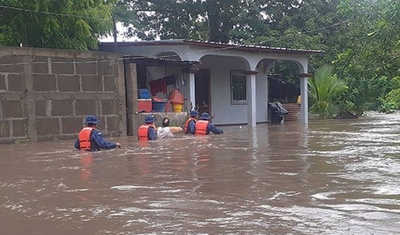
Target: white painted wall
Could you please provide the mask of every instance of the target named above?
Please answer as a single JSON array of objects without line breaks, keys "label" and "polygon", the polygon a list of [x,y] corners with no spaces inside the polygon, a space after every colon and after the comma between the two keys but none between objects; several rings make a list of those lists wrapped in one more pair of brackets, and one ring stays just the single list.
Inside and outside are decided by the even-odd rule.
[{"label": "white painted wall", "polygon": [[[230,71],[231,69],[240,70],[246,70],[246,66],[241,59],[233,57],[211,56],[207,56],[201,59],[201,68],[210,69],[211,76],[210,80],[211,86],[211,94],[212,98],[211,103],[211,115],[215,114],[213,121],[214,124],[243,124],[247,123],[247,105],[231,105],[231,96]],[[267,122],[267,115],[265,106],[266,98],[266,80],[264,75],[261,74],[257,76],[256,86],[257,84],[257,101],[256,105],[257,109],[257,122]]]}]

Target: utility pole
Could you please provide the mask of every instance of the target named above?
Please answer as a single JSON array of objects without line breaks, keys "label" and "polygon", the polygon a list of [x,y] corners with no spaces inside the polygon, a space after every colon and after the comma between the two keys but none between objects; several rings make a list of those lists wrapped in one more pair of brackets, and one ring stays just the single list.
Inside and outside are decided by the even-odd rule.
[{"label": "utility pole", "polygon": [[114,14],[112,15],[113,25],[113,29],[114,45],[113,52],[116,53],[117,49],[117,33],[116,22],[116,18]]}]

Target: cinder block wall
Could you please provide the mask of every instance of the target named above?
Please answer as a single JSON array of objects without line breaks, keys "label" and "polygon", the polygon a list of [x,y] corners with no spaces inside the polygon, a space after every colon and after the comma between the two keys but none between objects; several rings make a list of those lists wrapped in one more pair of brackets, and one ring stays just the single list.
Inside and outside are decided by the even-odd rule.
[{"label": "cinder block wall", "polygon": [[2,47],[0,51],[0,143],[35,141],[76,138],[79,131],[84,125],[84,117],[89,114],[98,116],[101,121],[99,128],[105,136],[117,136],[126,135],[126,115],[124,73],[123,61],[121,55],[99,52],[86,52],[62,50],[30,48],[18,48]]}]

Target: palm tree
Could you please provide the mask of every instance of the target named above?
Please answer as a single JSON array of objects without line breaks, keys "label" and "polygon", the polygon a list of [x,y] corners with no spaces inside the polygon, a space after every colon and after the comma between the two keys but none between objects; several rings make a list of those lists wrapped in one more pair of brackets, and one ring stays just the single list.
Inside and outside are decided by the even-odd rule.
[{"label": "palm tree", "polygon": [[315,75],[308,81],[309,85],[310,103],[312,104],[310,108],[310,112],[317,114],[322,118],[331,117],[339,112],[339,105],[340,99],[342,94],[346,91],[347,87],[344,81],[338,79],[336,74],[333,73],[333,66],[325,65],[316,70]]}]

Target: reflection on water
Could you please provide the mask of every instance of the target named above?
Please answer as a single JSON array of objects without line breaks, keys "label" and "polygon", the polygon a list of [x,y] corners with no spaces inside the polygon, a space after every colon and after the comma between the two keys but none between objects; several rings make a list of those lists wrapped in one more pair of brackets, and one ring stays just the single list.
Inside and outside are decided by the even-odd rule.
[{"label": "reflection on water", "polygon": [[280,125],[259,124],[255,129],[236,126],[223,127],[225,135],[189,136],[181,135],[173,139],[162,139],[151,142],[141,142],[131,137],[113,139],[122,143],[124,148],[92,153],[73,150],[73,141],[48,142],[25,145],[0,145],[0,222],[1,234],[217,234],[225,233],[232,234],[400,234],[400,159],[398,155],[400,148],[400,114],[382,115],[372,113],[357,120],[311,120],[308,126],[295,123]]}]

